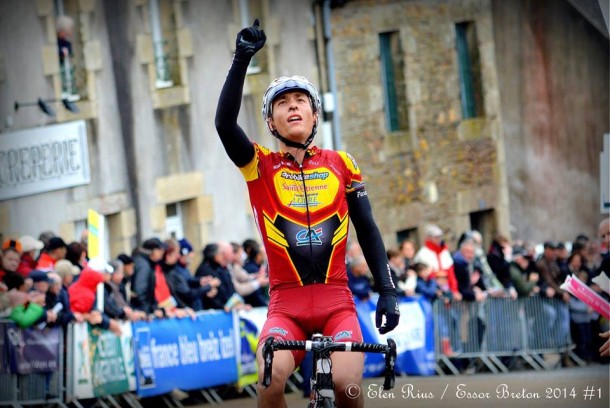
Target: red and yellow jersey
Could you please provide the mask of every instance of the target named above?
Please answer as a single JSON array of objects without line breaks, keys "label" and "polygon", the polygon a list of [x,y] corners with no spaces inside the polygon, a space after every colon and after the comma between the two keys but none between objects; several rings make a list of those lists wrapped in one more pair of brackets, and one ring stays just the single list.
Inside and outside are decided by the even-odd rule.
[{"label": "red and yellow jersey", "polygon": [[251,162],[240,169],[247,183],[254,216],[266,250],[269,264],[270,288],[303,286],[314,283],[339,284],[345,285],[347,281],[345,262],[345,253],[349,222],[346,194],[364,188],[360,170],[352,157],[344,152],[315,148],[308,149],[302,167],[287,153],[273,152],[255,143],[255,154]]}]

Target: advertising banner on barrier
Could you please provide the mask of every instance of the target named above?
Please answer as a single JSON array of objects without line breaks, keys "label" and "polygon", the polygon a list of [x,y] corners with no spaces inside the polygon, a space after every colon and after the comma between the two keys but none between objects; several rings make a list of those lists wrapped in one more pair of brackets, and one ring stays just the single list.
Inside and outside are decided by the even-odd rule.
[{"label": "advertising banner on barrier", "polygon": [[22,329],[9,322],[6,327],[6,334],[11,372],[18,374],[45,373],[57,371],[59,367],[60,342],[61,336],[61,328],[57,327],[41,330],[30,328],[26,329]]},{"label": "advertising banner on barrier", "polygon": [[240,346],[238,340],[239,329],[237,315],[220,312],[206,312],[197,315],[197,319],[165,319],[133,323],[136,368],[137,394],[144,397],[159,395],[175,389],[191,390],[238,382],[238,358]]},{"label": "advertising banner on barrier", "polygon": [[122,393],[135,390],[135,378],[133,352],[131,344],[132,340],[132,334],[131,323],[122,321],[121,326],[122,335],[119,337],[107,330],[103,330],[85,323],[74,324],[73,329],[74,334],[69,352],[73,352],[74,374],[71,378],[73,383],[71,388],[76,399],[89,398]]},{"label": "advertising banner on barrier", "polygon": [[239,360],[239,374],[238,387],[241,388],[245,386],[257,383],[258,379],[258,369],[256,359],[256,352],[259,335],[266,319],[268,309],[265,307],[257,307],[247,311],[240,311],[239,317],[240,319],[240,333],[241,351]]},{"label": "advertising banner on barrier", "polygon": [[[375,326],[375,313],[376,299],[370,299],[366,301],[355,301],[364,342],[387,343],[387,338],[393,338],[397,345],[397,357],[396,368],[398,372],[413,375],[435,375],[434,336],[432,310],[430,303],[425,299],[418,297],[400,299],[399,307],[401,315],[400,323],[394,330],[386,335],[380,335]],[[365,362],[364,377],[374,377],[383,375],[385,365],[383,354],[365,353]]]},{"label": "advertising banner on barrier", "polygon": [[0,323],[0,374],[5,374],[9,373],[8,349],[7,345],[6,332],[6,323]]}]

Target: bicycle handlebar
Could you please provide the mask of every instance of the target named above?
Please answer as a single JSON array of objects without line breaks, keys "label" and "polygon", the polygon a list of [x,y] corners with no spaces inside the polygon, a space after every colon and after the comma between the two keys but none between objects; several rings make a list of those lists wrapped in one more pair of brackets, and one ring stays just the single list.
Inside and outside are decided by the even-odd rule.
[{"label": "bicycle handlebar", "polygon": [[394,388],[395,378],[394,369],[396,358],[396,342],[392,339],[388,339],[388,344],[341,342],[334,342],[326,339],[318,340],[310,340],[304,341],[300,340],[280,341],[276,341],[272,336],[266,339],[263,348],[264,369],[263,384],[266,388],[271,384],[273,353],[277,350],[296,350],[320,352],[332,352],[336,351],[347,352],[366,352],[381,353],[385,354],[385,376],[383,389],[388,390]]}]

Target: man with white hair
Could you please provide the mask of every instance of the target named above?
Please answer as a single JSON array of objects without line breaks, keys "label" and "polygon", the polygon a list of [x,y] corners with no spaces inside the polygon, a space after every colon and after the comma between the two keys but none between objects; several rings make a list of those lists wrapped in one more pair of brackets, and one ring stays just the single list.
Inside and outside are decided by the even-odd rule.
[{"label": "man with white hair", "polygon": [[415,263],[419,262],[428,265],[432,271],[432,275],[436,280],[440,288],[446,293],[451,293],[453,299],[458,301],[462,299],[458,286],[454,271],[453,259],[448,249],[442,239],[443,233],[442,229],[436,225],[432,224],[425,227],[425,244],[419,249],[414,258]]}]

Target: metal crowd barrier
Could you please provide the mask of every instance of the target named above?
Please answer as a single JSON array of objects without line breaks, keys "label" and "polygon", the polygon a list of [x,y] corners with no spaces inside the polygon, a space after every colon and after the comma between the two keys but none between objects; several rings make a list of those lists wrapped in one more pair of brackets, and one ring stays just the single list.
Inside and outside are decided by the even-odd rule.
[{"label": "metal crowd barrier", "polygon": [[453,301],[448,304],[440,300],[434,302],[433,311],[435,330],[436,372],[441,375],[445,374],[445,368],[454,374],[461,374],[456,364],[459,358],[471,367],[475,364],[485,365],[492,373],[509,372],[506,361],[512,358],[520,358],[536,370],[550,369],[554,367],[545,360],[544,355],[551,354],[565,354],[579,365],[587,365],[572,351],[574,347],[571,337],[568,305],[561,300],[544,298],[536,296],[514,300],[509,298],[489,298],[482,302]]},{"label": "metal crowd barrier", "polygon": [[[570,333],[568,305],[560,300],[537,297],[517,299],[489,298],[483,302],[451,302],[447,304],[437,300],[433,305],[433,315],[435,331],[436,372],[443,376],[447,370],[456,375],[461,373],[457,366],[464,366],[457,361],[466,362],[471,366],[478,365],[487,367],[492,373],[509,372],[507,365],[513,358],[520,358],[536,370],[553,369],[554,365],[548,363],[544,356],[550,354],[564,354],[580,365],[586,365],[571,351],[574,347]],[[65,351],[65,339],[70,340],[74,334],[73,327],[68,327],[67,335],[60,329],[60,336],[57,369],[49,373],[13,374],[8,369],[8,349],[13,350],[23,334],[12,322],[0,321],[0,338],[12,344],[1,344],[2,355],[0,361],[0,406],[14,406],[52,404],[65,407],[67,402],[80,407],[71,385],[75,377],[74,350]],[[97,403],[103,407],[129,406],[133,408],[142,408],[138,397],[129,391],[121,394],[96,396]],[[213,395],[214,389],[201,390],[202,394],[211,405],[223,401]],[[251,386],[247,391],[254,397],[256,392]],[[175,401],[171,406],[180,404]]]},{"label": "metal crowd barrier", "polygon": [[[24,405],[29,405],[52,404],[67,408],[63,401],[64,381],[64,334],[62,330],[59,330],[59,348],[58,365],[56,370],[48,373],[13,374],[8,372],[8,368],[4,366],[8,361],[8,348],[6,344],[2,344],[2,353],[6,353],[2,356],[4,364],[1,367],[3,372],[0,372],[0,406],[7,406],[20,407]],[[7,341],[17,341],[22,337],[13,335],[21,330],[11,322],[2,320],[0,323],[2,326],[2,334],[6,330],[8,334]]]}]

